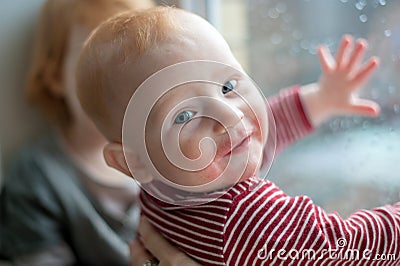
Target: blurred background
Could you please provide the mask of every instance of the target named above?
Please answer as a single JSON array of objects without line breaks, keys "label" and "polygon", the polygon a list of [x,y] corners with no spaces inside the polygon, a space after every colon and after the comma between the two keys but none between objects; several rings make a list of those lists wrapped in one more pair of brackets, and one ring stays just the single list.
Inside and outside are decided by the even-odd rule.
[{"label": "blurred background", "polygon": [[[224,36],[244,68],[267,96],[277,93],[282,88],[295,84],[305,84],[317,81],[320,74],[320,68],[316,53],[317,46],[322,43],[326,45],[334,52],[343,34],[349,33],[358,38],[365,38],[370,43],[367,56],[378,55],[382,61],[380,67],[361,91],[362,96],[374,99],[382,106],[382,112],[380,118],[339,117],[327,122],[313,134],[278,155],[267,177],[291,195],[307,194],[318,204],[330,211],[337,211],[344,216],[359,208],[370,208],[400,200],[400,15],[400,1],[388,0],[300,0],[296,1],[286,0],[179,0],[173,1],[157,1],[161,4],[175,5],[197,13],[209,20]],[[36,21],[42,0],[3,0],[0,12],[0,123],[1,173],[17,149],[48,129],[45,123],[24,101],[22,95]]]}]

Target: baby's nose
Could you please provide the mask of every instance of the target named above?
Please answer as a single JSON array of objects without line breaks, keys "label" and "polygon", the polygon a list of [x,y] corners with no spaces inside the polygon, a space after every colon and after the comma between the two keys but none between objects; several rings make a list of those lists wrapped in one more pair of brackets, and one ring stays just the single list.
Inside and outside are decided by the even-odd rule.
[{"label": "baby's nose", "polygon": [[238,107],[230,105],[225,103],[221,103],[215,110],[216,114],[216,118],[217,118],[213,129],[215,133],[219,135],[225,133],[227,129],[235,127],[244,118],[244,114]]}]

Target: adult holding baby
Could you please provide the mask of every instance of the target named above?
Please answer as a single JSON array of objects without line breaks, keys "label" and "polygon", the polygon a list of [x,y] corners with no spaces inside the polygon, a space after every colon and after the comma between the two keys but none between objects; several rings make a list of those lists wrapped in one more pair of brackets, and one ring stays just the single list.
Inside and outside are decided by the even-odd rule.
[{"label": "adult holding baby", "polygon": [[154,3],[150,0],[47,0],[44,5],[40,16],[26,92],[29,101],[44,114],[50,123],[53,132],[37,143],[23,150],[10,167],[10,171],[5,177],[4,185],[1,195],[1,226],[0,255],[16,264],[41,265],[127,265],[130,261],[128,244],[135,236],[139,215],[137,200],[138,189],[136,184],[126,176],[108,167],[103,159],[102,150],[107,141],[82,110],[75,93],[75,67],[81,47],[92,29],[108,18],[122,11],[152,7]]}]

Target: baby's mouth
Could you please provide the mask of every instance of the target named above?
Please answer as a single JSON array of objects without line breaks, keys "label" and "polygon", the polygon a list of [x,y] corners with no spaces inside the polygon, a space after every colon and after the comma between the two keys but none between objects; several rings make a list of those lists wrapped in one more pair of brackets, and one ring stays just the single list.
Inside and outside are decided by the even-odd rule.
[{"label": "baby's mouth", "polygon": [[250,142],[251,134],[247,136],[241,141],[235,145],[232,145],[232,148],[224,155],[226,156],[230,156],[232,154],[240,153],[248,148]]},{"label": "baby's mouth", "polygon": [[217,160],[222,159],[227,157],[225,156],[232,156],[230,155],[241,153],[249,149],[249,144],[253,137],[255,133],[252,127],[249,127],[244,130],[240,129],[234,129],[229,132],[226,132],[217,142],[217,151],[216,158]]}]

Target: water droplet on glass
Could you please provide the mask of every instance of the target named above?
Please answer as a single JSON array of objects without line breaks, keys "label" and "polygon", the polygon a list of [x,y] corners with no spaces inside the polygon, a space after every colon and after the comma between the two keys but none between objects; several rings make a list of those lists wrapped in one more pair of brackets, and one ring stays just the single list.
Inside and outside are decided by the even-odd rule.
[{"label": "water droplet on glass", "polygon": [[362,10],[367,4],[368,3],[364,0],[362,0],[358,1],[355,5],[355,6],[358,10]]},{"label": "water droplet on glass", "polygon": [[364,23],[367,22],[368,18],[367,19],[367,15],[363,14],[359,16],[360,21]]},{"label": "water droplet on glass", "polygon": [[379,0],[379,4],[383,6],[386,5],[386,0]]},{"label": "water droplet on glass", "polygon": [[364,4],[363,6],[360,2],[357,2],[355,5],[356,9],[361,10],[364,8]]},{"label": "water droplet on glass", "polygon": [[309,42],[306,40],[302,40],[300,43],[300,47],[305,50],[308,50],[309,46]]},{"label": "water droplet on glass", "polygon": [[393,109],[395,114],[399,114],[400,112],[400,105],[398,104],[394,104]]},{"label": "water droplet on glass", "polygon": [[279,13],[274,9],[272,8],[268,10],[268,16],[273,19],[275,19],[279,17]]},{"label": "water droplet on glass", "polygon": [[289,51],[289,52],[291,56],[295,56],[299,55],[300,51],[300,48],[298,46],[292,45]]},{"label": "water droplet on glass", "polygon": [[313,44],[309,46],[308,52],[312,55],[316,55],[317,53],[318,46],[314,44]]},{"label": "water droplet on glass", "polygon": [[349,1],[347,0],[339,0],[343,3],[347,3]]},{"label": "water droplet on glass", "polygon": [[391,30],[388,29],[384,31],[384,33],[386,37],[390,37],[392,34]]},{"label": "water droplet on glass", "polygon": [[303,36],[302,32],[298,31],[299,30],[294,30],[292,33],[292,37],[296,40],[300,40]]},{"label": "water droplet on glass", "polygon": [[389,87],[388,85],[388,90],[389,94],[393,95],[394,93],[395,95],[396,89],[394,86],[390,85]]}]

